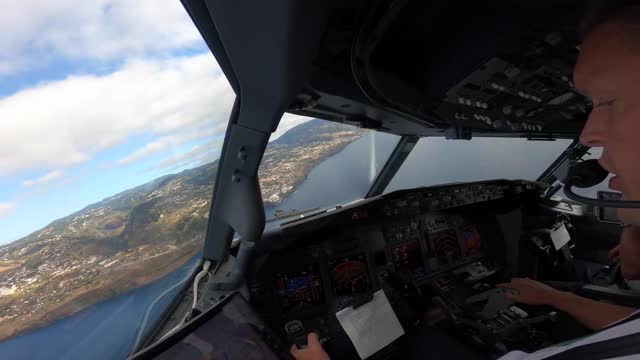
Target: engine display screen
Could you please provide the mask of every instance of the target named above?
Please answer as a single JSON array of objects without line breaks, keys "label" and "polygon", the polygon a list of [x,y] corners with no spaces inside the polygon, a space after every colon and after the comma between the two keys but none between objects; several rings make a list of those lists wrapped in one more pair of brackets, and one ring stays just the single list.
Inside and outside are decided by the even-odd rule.
[{"label": "engine display screen", "polygon": [[389,251],[392,262],[396,270],[406,270],[412,272],[418,271],[423,269],[421,264],[419,247],[417,241],[411,241],[390,245]]},{"label": "engine display screen", "polygon": [[335,259],[329,262],[330,274],[337,297],[338,296],[350,296],[365,292],[370,290],[370,281],[368,273],[368,267],[365,254],[348,256]]},{"label": "engine display screen", "polygon": [[448,229],[429,234],[431,237],[436,258],[443,263],[451,263],[460,259],[462,254],[458,241],[455,229]]},{"label": "engine display screen", "polygon": [[315,267],[311,267],[310,269],[301,271],[285,273],[280,273],[276,274],[276,285],[281,305],[285,310],[298,305],[317,305],[322,304],[324,300],[323,296],[322,285],[319,273]]},{"label": "engine display screen", "polygon": [[467,256],[472,256],[478,254],[482,249],[482,245],[480,235],[477,228],[471,225],[462,227],[461,232],[461,239],[462,239],[464,255]]}]

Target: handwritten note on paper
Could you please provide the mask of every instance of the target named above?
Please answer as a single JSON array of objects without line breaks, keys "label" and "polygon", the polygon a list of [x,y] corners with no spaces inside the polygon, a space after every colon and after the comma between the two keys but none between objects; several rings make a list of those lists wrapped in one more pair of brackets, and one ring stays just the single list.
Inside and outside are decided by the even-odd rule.
[{"label": "handwritten note on paper", "polygon": [[361,359],[365,359],[386,346],[405,333],[384,292],[381,290],[375,293],[371,301],[355,309],[351,307],[346,308],[340,311],[336,315],[338,320],[354,345]]}]

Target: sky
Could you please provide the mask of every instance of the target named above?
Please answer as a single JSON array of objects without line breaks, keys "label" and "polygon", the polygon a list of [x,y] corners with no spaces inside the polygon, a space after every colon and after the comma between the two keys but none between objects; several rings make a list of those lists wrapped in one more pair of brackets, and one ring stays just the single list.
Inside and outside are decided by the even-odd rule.
[{"label": "sky", "polygon": [[[94,202],[166,174],[197,166],[218,158],[234,96],[233,92],[211,53],[178,0],[57,0],[53,1],[24,0],[5,5],[0,13],[0,245],[16,240]],[[286,114],[271,139],[273,140],[292,127],[309,119]]]}]

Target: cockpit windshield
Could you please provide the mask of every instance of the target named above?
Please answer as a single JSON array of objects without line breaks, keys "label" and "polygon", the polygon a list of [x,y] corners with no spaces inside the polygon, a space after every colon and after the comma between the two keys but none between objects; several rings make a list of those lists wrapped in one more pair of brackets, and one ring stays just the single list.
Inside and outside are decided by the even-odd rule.
[{"label": "cockpit windshield", "polygon": [[[289,122],[285,127],[289,131],[276,134],[268,146],[259,171],[261,187],[267,218],[271,219],[341,204],[364,198],[376,177],[389,158],[399,140],[399,136],[316,119],[301,119],[298,126],[292,128]],[[408,188],[449,183],[495,179],[512,179],[535,180],[572,142],[566,139],[551,141],[531,141],[520,138],[475,138],[471,140],[449,140],[439,137],[421,138],[386,188],[385,192]]]},{"label": "cockpit windshield", "polygon": [[0,17],[0,189],[0,359],[123,359],[134,344],[140,342],[186,284],[199,261],[210,207],[217,163],[235,93],[179,1],[73,1],[23,2],[5,6]]},{"label": "cockpit windshield", "polygon": [[411,153],[387,188],[387,192],[401,189],[458,182],[477,181],[495,179],[518,179],[535,181],[550,164],[570,145],[571,140],[565,139],[558,139],[554,141],[532,141],[522,138],[475,138],[468,141],[462,140],[455,141],[442,138],[421,138]]}]

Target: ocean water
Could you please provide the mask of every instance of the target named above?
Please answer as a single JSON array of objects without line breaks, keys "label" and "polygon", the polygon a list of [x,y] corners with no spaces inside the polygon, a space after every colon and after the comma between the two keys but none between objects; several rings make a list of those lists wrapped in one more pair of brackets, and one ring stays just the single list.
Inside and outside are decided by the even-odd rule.
[{"label": "ocean water", "polygon": [[[380,133],[375,134],[375,140],[372,133],[365,135],[348,145],[344,149],[323,161],[311,170],[303,182],[299,184],[295,191],[282,201],[278,206],[266,209],[268,219],[272,217],[274,210],[279,209],[284,211],[297,210],[304,210],[317,207],[327,207],[332,205],[341,204],[364,197],[371,183],[371,179],[379,172],[388,156],[393,150],[399,138],[397,136]],[[372,152],[371,142],[374,141],[375,151]]]},{"label": "ocean water", "polygon": [[193,259],[180,268],[164,277],[144,286],[120,295],[88,308],[67,318],[57,321],[46,327],[0,342],[0,359],[28,359],[32,360],[73,359],[109,360],[125,358],[132,347],[144,322],[144,331],[148,331],[151,325],[159,318],[186,281],[197,265],[202,255],[198,253]]}]

